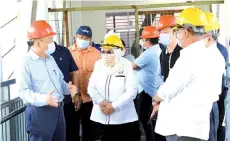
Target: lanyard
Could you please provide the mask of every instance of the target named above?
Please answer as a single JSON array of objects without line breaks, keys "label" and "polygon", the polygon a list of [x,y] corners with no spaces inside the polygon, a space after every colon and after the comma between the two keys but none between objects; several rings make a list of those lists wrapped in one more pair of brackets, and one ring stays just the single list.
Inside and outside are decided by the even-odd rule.
[{"label": "lanyard", "polygon": [[168,60],[169,64],[169,71],[171,69],[170,64],[171,66],[171,59],[173,52],[172,52],[169,57],[169,62]]}]

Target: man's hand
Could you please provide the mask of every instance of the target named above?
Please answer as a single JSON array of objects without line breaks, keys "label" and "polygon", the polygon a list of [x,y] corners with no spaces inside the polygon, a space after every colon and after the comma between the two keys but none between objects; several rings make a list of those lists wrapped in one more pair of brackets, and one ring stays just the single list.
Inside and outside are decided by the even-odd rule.
[{"label": "man's hand", "polygon": [[164,100],[162,99],[157,95],[159,94],[155,94],[154,98],[153,96],[153,101],[158,102],[160,102]]},{"label": "man's hand", "polygon": [[75,95],[72,99],[72,101],[75,105],[75,111],[78,111],[79,110],[81,106],[82,100],[80,96],[81,95]]},{"label": "man's hand", "polygon": [[74,86],[70,80],[68,87],[69,87],[69,90],[72,98],[76,95],[77,91],[77,89],[75,85]]},{"label": "man's hand", "polygon": [[111,115],[114,111],[114,107],[113,109],[112,103],[108,102],[107,102],[104,107],[101,108],[101,111],[106,115]]},{"label": "man's hand", "polygon": [[155,102],[154,102],[152,103],[153,107],[153,108],[150,118],[154,117],[157,112],[159,109],[160,103],[158,102],[159,103]]},{"label": "man's hand", "polygon": [[58,107],[58,100],[55,96],[51,95],[56,91],[54,90],[49,92],[48,92],[45,99],[47,104],[48,105],[54,107]]}]

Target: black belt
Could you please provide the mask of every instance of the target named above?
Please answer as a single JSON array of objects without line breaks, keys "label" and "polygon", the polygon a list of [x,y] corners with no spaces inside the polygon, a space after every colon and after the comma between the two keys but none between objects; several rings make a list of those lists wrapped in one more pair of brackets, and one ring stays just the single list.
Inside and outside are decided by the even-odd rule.
[{"label": "black belt", "polygon": [[64,102],[62,101],[63,102],[58,102],[58,107],[60,107],[64,106]]}]

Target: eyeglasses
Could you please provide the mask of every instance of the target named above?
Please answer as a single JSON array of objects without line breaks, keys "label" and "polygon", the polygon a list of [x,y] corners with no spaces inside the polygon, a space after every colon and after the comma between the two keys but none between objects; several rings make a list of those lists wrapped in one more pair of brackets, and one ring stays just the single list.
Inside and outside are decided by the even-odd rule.
[{"label": "eyeglasses", "polygon": [[109,50],[108,51],[102,50],[101,53],[104,54],[113,54],[113,52]]}]

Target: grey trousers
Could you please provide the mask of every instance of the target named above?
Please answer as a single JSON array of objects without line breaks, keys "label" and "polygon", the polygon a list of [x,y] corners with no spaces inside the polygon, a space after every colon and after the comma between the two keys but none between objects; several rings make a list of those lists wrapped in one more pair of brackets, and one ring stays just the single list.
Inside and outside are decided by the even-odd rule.
[{"label": "grey trousers", "polygon": [[166,136],[166,141],[206,141],[204,140],[190,137],[179,137],[176,135],[172,135],[170,136]]}]

